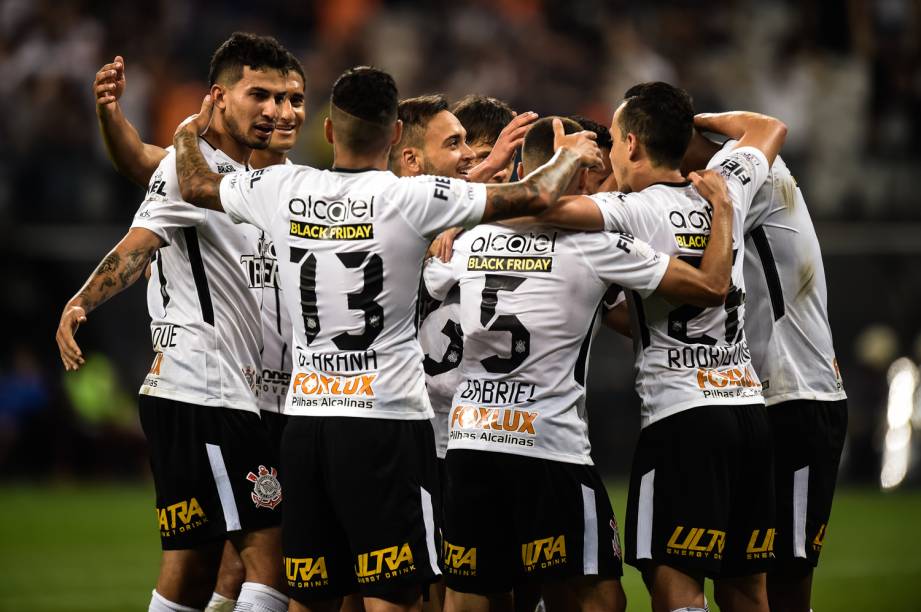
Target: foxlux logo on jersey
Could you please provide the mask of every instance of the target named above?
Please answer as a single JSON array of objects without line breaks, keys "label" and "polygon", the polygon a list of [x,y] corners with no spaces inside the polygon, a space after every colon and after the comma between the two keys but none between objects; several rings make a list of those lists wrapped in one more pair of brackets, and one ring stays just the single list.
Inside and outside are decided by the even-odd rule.
[{"label": "foxlux logo on jersey", "polygon": [[468,258],[467,271],[506,272],[543,272],[548,273],[552,271],[552,256],[555,252],[557,233],[489,233],[473,240],[471,244],[471,254]]},{"label": "foxlux logo on jersey", "polygon": [[372,349],[367,351],[330,353],[313,353],[304,351],[298,346],[297,366],[301,368],[309,368],[313,371],[295,373],[291,387],[291,404],[296,407],[315,408],[336,407],[370,409],[374,407],[375,392],[374,383],[377,378],[378,363],[376,352]]},{"label": "foxlux logo on jersey", "polygon": [[534,384],[512,381],[499,381],[468,379],[461,384],[460,401],[478,402],[474,405],[459,403],[451,410],[449,439],[457,441],[467,440],[515,446],[533,447],[537,433],[536,422],[540,413],[509,407],[488,407],[480,404],[518,405],[533,401],[536,389]]},{"label": "foxlux logo on jersey", "polygon": [[288,203],[288,209],[292,217],[304,217],[304,219],[291,218],[289,233],[291,237],[321,240],[364,240],[373,239],[374,195],[367,199],[355,198],[347,196],[343,199],[329,200],[318,198],[309,195],[305,198],[292,198]]}]

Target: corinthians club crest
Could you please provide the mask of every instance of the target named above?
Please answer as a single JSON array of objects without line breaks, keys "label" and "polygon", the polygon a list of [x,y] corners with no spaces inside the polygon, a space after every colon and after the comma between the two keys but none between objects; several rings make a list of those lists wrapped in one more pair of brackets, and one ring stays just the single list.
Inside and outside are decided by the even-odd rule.
[{"label": "corinthians club crest", "polygon": [[273,509],[282,501],[282,488],[277,476],[277,470],[273,468],[268,469],[261,464],[258,469],[258,475],[251,472],[249,472],[246,479],[254,483],[253,491],[251,497],[256,507],[262,507]]}]

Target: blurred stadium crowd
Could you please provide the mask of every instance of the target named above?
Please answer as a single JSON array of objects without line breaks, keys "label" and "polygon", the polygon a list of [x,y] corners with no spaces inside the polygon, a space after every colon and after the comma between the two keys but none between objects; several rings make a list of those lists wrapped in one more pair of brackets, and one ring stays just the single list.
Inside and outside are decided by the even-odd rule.
[{"label": "blurred stadium crowd", "polygon": [[[121,105],[147,141],[169,145],[176,124],[200,105],[211,50],[235,29],[274,35],[301,59],[307,72],[308,120],[293,160],[324,168],[332,155],[320,132],[330,82],[347,66],[373,62],[395,75],[402,97],[440,91],[455,99],[472,92],[503,98],[519,111],[586,115],[606,125],[625,88],[639,81],[666,80],[689,90],[699,111],[749,109],[780,117],[790,129],[783,155],[801,183],[826,251],[830,315],[851,409],[852,432],[843,470],[852,478],[877,479],[886,417],[887,368],[899,354],[921,359],[917,307],[921,302],[921,250],[886,232],[898,221],[904,231],[921,222],[915,183],[921,157],[921,7],[919,0],[694,1],[639,3],[622,0],[438,0],[424,3],[396,0],[338,0],[334,2],[151,1],[114,3],[91,0],[0,0],[0,212],[5,288],[0,307],[8,331],[0,369],[0,476],[41,473],[68,476],[144,473],[144,452],[132,398],[151,357],[143,292],[137,290],[100,310],[82,332],[87,348],[98,351],[91,368],[65,379],[52,341],[61,307],[128,225],[142,194],[111,169],[97,133],[91,87],[94,72],[118,53],[126,59],[128,86]],[[626,343],[608,337],[596,344],[595,379],[590,396],[597,462],[606,471],[624,472],[638,425]]]}]

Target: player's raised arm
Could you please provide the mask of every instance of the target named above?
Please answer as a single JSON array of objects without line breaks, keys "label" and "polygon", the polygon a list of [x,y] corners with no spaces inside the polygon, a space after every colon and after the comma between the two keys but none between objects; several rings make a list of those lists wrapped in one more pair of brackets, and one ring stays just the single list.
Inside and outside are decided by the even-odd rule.
[{"label": "player's raised arm", "polygon": [[123,94],[126,86],[125,63],[121,56],[116,56],[112,62],[104,65],[96,74],[93,85],[96,102],[96,111],[101,135],[109,157],[118,172],[137,184],[146,186],[160,162],[166,155],[166,150],[155,145],[144,143],[136,129],[123,114],[118,101]]},{"label": "player's raised arm", "polygon": [[779,153],[786,138],[787,128],[783,122],[776,118],[756,113],[744,111],[734,111],[723,113],[707,113],[699,114],[694,117],[694,125],[698,130],[719,133],[739,141],[735,147],[750,146],[759,149],[765,156],[770,166]]},{"label": "player's raised arm", "polygon": [[220,186],[222,175],[213,172],[199,149],[198,142],[199,135],[205,131],[210,121],[212,106],[211,95],[204,97],[201,111],[184,122],[178,127],[174,137],[174,145],[176,152],[176,169],[181,195],[184,201],[199,207],[223,212],[220,197]]},{"label": "player's raised arm", "polygon": [[78,293],[65,305],[56,334],[56,339],[64,366],[66,370],[77,370],[84,362],[82,352],[73,337],[80,325],[86,322],[88,314],[101,304],[134,283],[145,269],[153,253],[163,245],[163,240],[152,231],[142,228],[132,228],[126,235],[106,256],[99,264]]},{"label": "player's raised arm", "polygon": [[554,119],[553,123],[555,136],[554,141],[556,153],[551,160],[518,182],[498,185],[490,184],[486,186],[487,201],[482,220],[484,223],[516,217],[540,214],[555,202],[566,188],[576,171],[583,166],[592,167],[602,164],[601,153],[595,141],[596,135],[588,130],[566,135],[559,119]]},{"label": "player's raised arm", "polygon": [[719,172],[711,170],[698,173],[692,173],[688,176],[698,191],[712,205],[713,213],[708,243],[704,251],[699,270],[675,258],[670,259],[669,266],[655,292],[675,303],[706,307],[721,305],[725,301],[729,291],[733,258],[732,253],[732,230],[733,208],[724,178]]}]

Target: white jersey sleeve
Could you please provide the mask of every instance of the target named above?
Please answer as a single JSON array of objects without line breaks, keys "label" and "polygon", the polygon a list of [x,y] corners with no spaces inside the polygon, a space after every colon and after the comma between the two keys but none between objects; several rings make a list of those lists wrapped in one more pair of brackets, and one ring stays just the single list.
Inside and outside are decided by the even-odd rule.
[{"label": "white jersey sleeve", "polygon": [[226,175],[220,183],[220,198],[223,209],[235,223],[249,223],[267,232],[278,212],[277,195],[295,170],[292,165],[280,165]]},{"label": "white jersey sleeve", "polygon": [[770,168],[764,153],[755,147],[746,146],[732,149],[730,154],[717,161],[712,160],[708,168],[718,168],[727,181],[727,185],[734,208],[735,217],[734,224],[743,223],[747,217],[755,195],[767,179]]},{"label": "white jersey sleeve", "polygon": [[603,192],[588,197],[598,206],[604,220],[604,230],[610,232],[620,232],[638,236],[652,235],[659,221],[650,215],[650,210],[644,206],[642,201],[632,195],[619,192]]},{"label": "white jersey sleeve", "polygon": [[427,260],[423,270],[423,280],[427,292],[435,299],[439,301],[444,301],[449,291],[458,281],[454,266],[452,261],[447,262],[443,262],[435,256]]},{"label": "white jersey sleeve", "polygon": [[645,242],[625,233],[596,233],[581,236],[577,244],[590,266],[601,282],[608,286],[614,284],[636,291],[644,298],[656,290],[669,265],[669,257],[657,252]]},{"label": "white jersey sleeve", "polygon": [[171,244],[177,231],[185,227],[194,227],[205,223],[206,214],[204,210],[183,201],[180,196],[177,177],[175,152],[171,146],[151,178],[144,199],[133,220],[131,227],[142,227],[156,234],[167,244]]},{"label": "white jersey sleeve", "polygon": [[424,176],[402,179],[392,187],[397,192],[392,196],[408,204],[400,211],[407,223],[423,237],[432,237],[447,228],[460,226],[471,227],[479,223],[483,217],[486,201],[486,185],[477,183],[471,183],[456,179],[432,176]]}]

